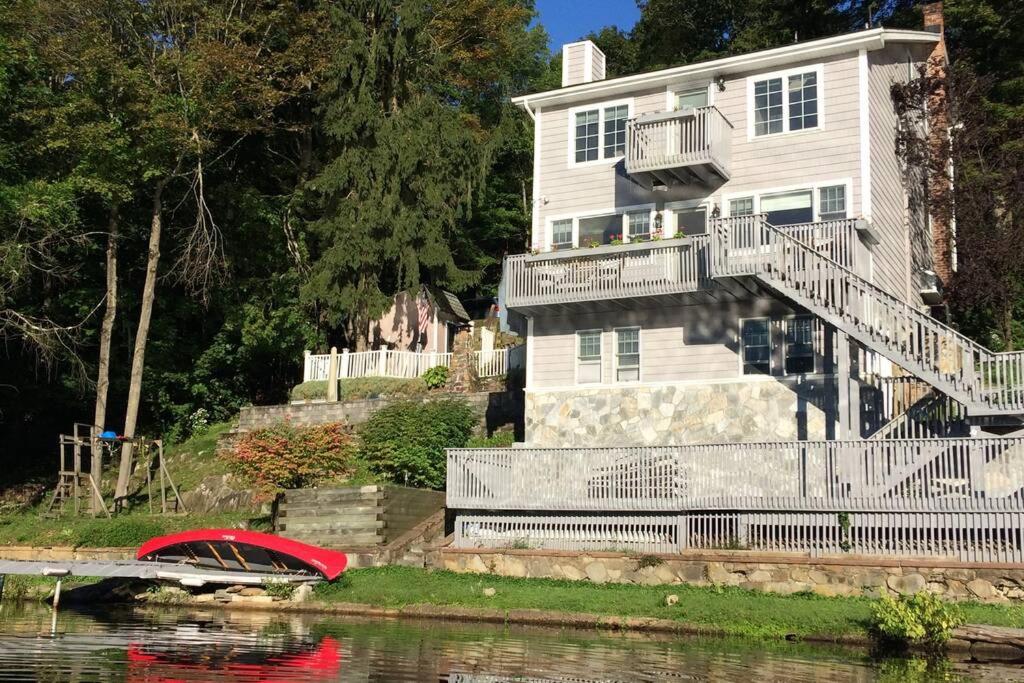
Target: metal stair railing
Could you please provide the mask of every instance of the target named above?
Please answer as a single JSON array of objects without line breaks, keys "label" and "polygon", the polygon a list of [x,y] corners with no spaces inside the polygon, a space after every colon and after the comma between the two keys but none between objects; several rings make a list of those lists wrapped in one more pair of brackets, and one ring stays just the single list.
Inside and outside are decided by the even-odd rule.
[{"label": "metal stair railing", "polygon": [[852,271],[767,222],[763,215],[712,219],[712,274],[720,277],[755,276],[849,334],[869,348],[910,371],[937,389],[970,407],[973,414],[1024,413],[1024,352],[993,352],[862,278]]}]

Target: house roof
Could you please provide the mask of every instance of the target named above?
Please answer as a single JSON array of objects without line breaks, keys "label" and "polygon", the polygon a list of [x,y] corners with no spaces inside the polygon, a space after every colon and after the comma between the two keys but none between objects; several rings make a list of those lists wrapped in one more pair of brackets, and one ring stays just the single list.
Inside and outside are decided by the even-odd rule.
[{"label": "house roof", "polygon": [[441,310],[463,321],[469,321],[470,318],[463,305],[457,296],[445,290],[431,286],[424,286],[435,305]]},{"label": "house roof", "polygon": [[767,69],[800,60],[821,58],[856,50],[874,50],[883,48],[887,43],[910,43],[929,44],[937,42],[941,36],[932,32],[875,28],[785,46],[617,78],[589,82],[512,98],[512,102],[531,112],[535,106],[557,105],[625,94],[641,88],[668,87],[688,78],[704,77],[709,78],[755,69]]}]

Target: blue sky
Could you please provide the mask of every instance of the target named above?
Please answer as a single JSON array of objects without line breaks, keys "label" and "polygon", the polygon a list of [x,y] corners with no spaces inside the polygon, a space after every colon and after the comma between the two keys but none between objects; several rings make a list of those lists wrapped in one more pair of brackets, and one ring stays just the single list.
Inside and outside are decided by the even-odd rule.
[{"label": "blue sky", "polygon": [[640,16],[635,0],[536,0],[536,7],[539,13],[539,21],[544,25],[550,37],[550,47],[553,52],[558,51],[563,44],[577,40],[588,33],[613,24],[625,30],[631,29]]}]

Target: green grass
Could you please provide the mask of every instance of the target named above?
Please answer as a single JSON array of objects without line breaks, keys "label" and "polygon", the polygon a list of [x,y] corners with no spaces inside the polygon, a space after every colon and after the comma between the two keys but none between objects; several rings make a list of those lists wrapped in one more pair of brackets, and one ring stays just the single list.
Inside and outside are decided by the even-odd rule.
[{"label": "green grass", "polygon": [[217,456],[217,442],[232,427],[232,423],[224,422],[209,426],[204,432],[195,435],[183,443],[164,447],[169,472],[180,492],[192,490],[206,477],[223,474],[228,471],[226,466]]},{"label": "green grass", "polygon": [[[866,598],[828,598],[807,594],[785,596],[733,588],[705,588],[683,585],[661,586],[639,586],[615,584],[596,585],[591,583],[541,579],[522,579],[436,571],[432,572],[400,567],[351,570],[340,583],[319,585],[314,594],[323,602],[349,602],[387,607],[418,605],[503,609],[538,609],[621,617],[646,617],[672,620],[734,636],[768,638],[818,635],[831,636],[867,636],[873,600]],[[968,623],[1024,627],[1024,608],[966,603],[962,608]],[[677,605],[666,606],[664,600],[669,593],[679,596]],[[497,595],[487,598],[482,592],[485,587],[494,587]]]}]

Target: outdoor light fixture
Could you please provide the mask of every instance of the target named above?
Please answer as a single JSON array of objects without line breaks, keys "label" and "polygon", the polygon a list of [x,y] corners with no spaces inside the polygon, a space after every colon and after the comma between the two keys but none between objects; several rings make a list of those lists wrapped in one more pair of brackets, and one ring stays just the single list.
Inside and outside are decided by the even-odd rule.
[{"label": "outdoor light fixture", "polygon": [[725,80],[723,76],[717,76],[715,82],[719,92],[725,91]]}]

